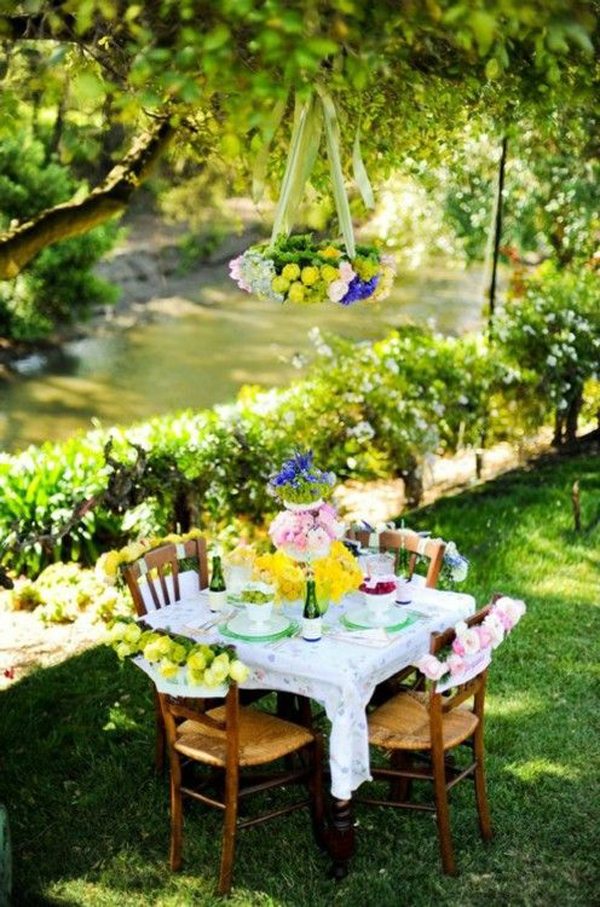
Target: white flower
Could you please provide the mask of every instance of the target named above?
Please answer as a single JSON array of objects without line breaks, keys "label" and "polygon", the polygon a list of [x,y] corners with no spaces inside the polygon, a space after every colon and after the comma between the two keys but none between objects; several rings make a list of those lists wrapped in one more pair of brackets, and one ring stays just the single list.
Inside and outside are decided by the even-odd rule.
[{"label": "white flower", "polygon": [[468,628],[465,621],[460,621],[455,628],[456,636],[463,648],[466,655],[475,655],[480,649],[480,640],[479,635],[476,630]]},{"label": "white flower", "polygon": [[555,367],[557,364],[557,360],[555,356],[553,355],[549,355],[546,360],[547,364],[551,367]]},{"label": "white flower", "polygon": [[494,649],[500,645],[504,637],[504,629],[499,617],[492,613],[489,613],[483,621],[483,625],[489,633],[491,637],[491,644]]}]

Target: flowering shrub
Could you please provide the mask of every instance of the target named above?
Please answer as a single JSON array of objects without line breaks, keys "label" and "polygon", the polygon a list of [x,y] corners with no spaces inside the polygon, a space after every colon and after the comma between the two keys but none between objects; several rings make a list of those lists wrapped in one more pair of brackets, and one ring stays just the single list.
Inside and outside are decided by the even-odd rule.
[{"label": "flowering shrub", "polygon": [[509,362],[527,375],[529,393],[521,399],[521,405],[534,410],[538,422],[554,409],[556,417],[558,443],[562,440],[563,422],[569,440],[574,440],[580,411],[584,402],[584,388],[587,380],[600,377],[600,277],[596,273],[582,269],[577,271],[559,270],[549,260],[529,275],[517,274],[513,280],[510,297],[497,324],[496,335]]},{"label": "flowering shrub", "polygon": [[440,652],[440,657],[429,654],[420,659],[416,666],[429,680],[440,681],[463,674],[469,668],[469,659],[481,652],[497,648],[502,642],[506,634],[510,633],[527,610],[524,602],[506,597],[501,597],[492,607],[482,623],[470,628],[465,621],[460,621],[455,628],[455,638],[449,650]]},{"label": "flowering shrub", "polygon": [[282,236],[271,246],[265,243],[252,247],[242,255],[230,262],[230,274],[242,290],[282,303],[287,302],[309,304],[330,301],[348,306],[360,300],[379,301],[389,295],[395,274],[395,261],[391,256],[383,254],[376,246],[358,246],[356,257],[350,260],[337,243],[315,243],[311,234]]}]

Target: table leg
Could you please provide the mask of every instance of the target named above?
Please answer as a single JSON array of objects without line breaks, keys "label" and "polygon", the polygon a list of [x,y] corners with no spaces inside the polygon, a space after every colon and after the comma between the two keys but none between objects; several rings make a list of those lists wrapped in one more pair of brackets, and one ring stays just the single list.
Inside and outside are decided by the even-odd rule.
[{"label": "table leg", "polygon": [[332,803],[330,824],[326,834],[327,848],[332,861],[331,876],[337,880],[341,880],[347,875],[349,862],[355,852],[355,833],[353,821],[352,801],[333,798]]}]

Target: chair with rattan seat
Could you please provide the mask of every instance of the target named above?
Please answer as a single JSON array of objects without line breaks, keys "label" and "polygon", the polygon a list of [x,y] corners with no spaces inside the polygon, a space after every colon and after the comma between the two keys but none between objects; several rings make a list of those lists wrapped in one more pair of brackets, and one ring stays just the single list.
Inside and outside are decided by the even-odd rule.
[{"label": "chair with rattan seat", "polygon": [[[378,533],[377,540],[377,546],[381,552],[394,552],[396,556],[396,566],[403,550],[407,551],[409,555],[407,570],[407,579],[412,579],[419,558],[429,561],[425,582],[426,588],[435,588],[443,565],[446,543],[441,539],[424,538],[414,531],[407,529],[388,530]],[[370,547],[371,533],[366,530],[350,530],[347,537],[352,540],[359,542],[364,549]]]},{"label": "chair with rattan seat", "polygon": [[[171,836],[170,865],[172,870],[179,870],[182,862],[183,815],[182,798],[187,797],[224,811],[223,839],[218,890],[221,895],[230,891],[237,830],[307,807],[311,808],[313,828],[318,843],[322,842],[324,817],[323,808],[323,740],[320,733],[252,708],[240,706],[237,684],[231,684],[224,703],[199,715],[191,712],[176,700],[158,694],[168,738],[171,772]],[[238,819],[239,798],[297,782],[305,782],[309,790],[309,797],[250,818]],[[181,782],[184,759],[224,772],[224,798],[208,796],[200,786],[191,787]],[[266,775],[250,777],[246,786],[241,786],[245,776],[241,769],[267,766],[283,757],[291,757],[297,754],[308,756],[300,761],[299,767],[270,772]]]},{"label": "chair with rattan seat", "polygon": [[[124,576],[132,597],[137,615],[143,618],[148,612],[150,601],[155,610],[180,600],[181,596],[179,563],[185,558],[197,560],[198,591],[208,586],[207,548],[205,538],[199,537],[179,544],[166,544],[148,551],[137,560],[124,568]],[[163,770],[166,745],[166,734],[158,695],[154,689],[155,713],[155,768],[160,774]],[[143,578],[148,595],[144,596],[140,582]],[[202,709],[202,702],[198,701],[197,708]]]},{"label": "chair with rattan seat", "polygon": [[144,595],[140,583],[143,578],[154,609],[158,609],[181,599],[179,562],[185,559],[197,559],[198,591],[208,586],[207,544],[204,538],[198,537],[179,544],[166,544],[148,551],[137,560],[124,568],[124,577],[130,591],[138,616],[146,616],[150,603]]},{"label": "chair with rattan seat", "polygon": [[[390,758],[390,768],[372,767],[372,777],[391,781],[388,799],[363,798],[361,802],[373,805],[435,812],[443,867],[447,874],[456,875],[456,867],[451,836],[447,792],[466,777],[474,780],[477,806],[481,835],[487,841],[492,835],[484,779],[484,706],[487,671],[486,667],[476,676],[446,692],[438,692],[434,683],[428,692],[421,689],[404,690],[368,715],[369,743],[384,751]],[[433,783],[435,805],[412,801],[410,797],[410,785],[417,780]],[[442,633],[432,633],[430,651],[434,656],[454,641],[456,635],[453,628]],[[491,609],[489,605],[466,621],[469,628],[481,624]],[[463,766],[454,760],[454,751],[465,746],[469,752],[469,763]],[[414,669],[407,668],[406,675]]]}]

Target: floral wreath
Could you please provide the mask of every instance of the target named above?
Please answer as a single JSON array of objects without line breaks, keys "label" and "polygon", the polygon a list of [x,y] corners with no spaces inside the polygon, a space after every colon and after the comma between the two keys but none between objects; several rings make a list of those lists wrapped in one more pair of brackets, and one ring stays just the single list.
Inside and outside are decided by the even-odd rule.
[{"label": "floral wreath", "polygon": [[187,668],[187,681],[189,685],[214,688],[233,681],[243,684],[251,670],[236,657],[235,649],[229,646],[201,644],[195,643],[186,637],[148,629],[144,631],[134,618],[120,617],[111,623],[107,640],[121,660],[127,657],[140,655],[150,664],[155,667],[159,675],[168,680],[175,680],[179,675],[182,668]]},{"label": "floral wreath", "polygon": [[380,301],[389,295],[397,271],[394,257],[381,252],[375,245],[358,245],[354,257],[349,256],[340,243],[328,241],[316,242],[311,233],[287,237],[282,236],[272,245],[265,243],[254,246],[230,262],[230,275],[242,290],[280,303],[317,304],[330,301],[346,307],[362,300]]},{"label": "floral wreath", "polygon": [[[294,118],[287,163],[281,186],[270,241],[252,247],[230,263],[231,276],[242,290],[282,303],[287,301],[299,304],[321,303],[328,300],[346,307],[360,300],[381,300],[389,294],[396,271],[394,259],[371,245],[356,245],[341,159],[341,133],[334,101],[326,86],[317,81],[304,98],[296,96]],[[325,135],[332,190],[342,242],[327,240],[316,242],[311,234],[290,235],[299,203],[317,157],[323,131]],[[285,112],[287,99],[281,99],[273,109],[269,140],[257,156],[253,178],[253,197],[258,201],[264,189],[264,178],[270,142]],[[373,193],[361,155],[360,129],[358,125],[352,155],[355,182],[367,208],[374,208]]]},{"label": "floral wreath", "polygon": [[446,657],[442,659],[432,654],[424,655],[415,666],[428,679],[434,681],[442,681],[462,674],[469,666],[469,659],[485,651],[497,648],[517,624],[526,611],[525,602],[501,596],[492,607],[480,626],[470,628],[465,621],[461,621],[454,627],[456,636],[452,644],[445,652]]}]

